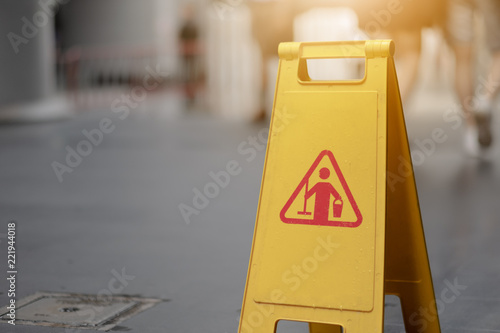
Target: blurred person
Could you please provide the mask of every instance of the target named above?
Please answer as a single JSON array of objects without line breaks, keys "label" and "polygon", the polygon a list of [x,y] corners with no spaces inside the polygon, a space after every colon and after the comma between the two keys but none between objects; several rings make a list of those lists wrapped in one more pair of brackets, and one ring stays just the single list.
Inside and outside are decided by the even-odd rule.
[{"label": "blurred person", "polygon": [[398,80],[401,97],[403,101],[407,100],[414,87],[417,77],[420,59],[422,40],[422,29],[428,27],[434,26],[439,28],[443,25],[445,18],[445,1],[438,0],[405,1],[383,0],[377,0],[370,3],[370,5],[358,3],[354,8],[358,14],[360,21],[360,26],[372,39],[393,39],[396,46],[395,58],[398,76]]},{"label": "blurred person", "polygon": [[188,5],[184,8],[183,15],[184,21],[179,32],[179,37],[182,60],[182,80],[185,86],[185,92],[188,102],[191,103],[194,101],[196,93],[196,86],[198,82],[199,74],[199,61],[198,57],[199,53],[199,29],[195,19],[195,9],[193,5]]},{"label": "blurred person", "polygon": [[[403,101],[407,100],[416,81],[419,66],[421,47],[421,32],[423,28],[444,25],[446,0],[431,0],[409,1],[387,0],[373,0],[369,2],[362,0],[340,0],[332,1],[312,0],[307,2],[294,0],[280,0],[258,1],[254,0],[249,3],[253,13],[253,33],[261,48],[264,64],[272,56],[277,55],[278,43],[293,40],[293,23],[294,17],[314,7],[331,7],[346,6],[351,8],[357,13],[359,20],[359,27],[365,31],[370,38],[385,39],[389,38],[394,40],[397,49],[395,56],[401,97]],[[263,65],[263,85],[265,91],[267,82],[265,68]]]},{"label": "blurred person", "polygon": [[[492,141],[491,120],[495,97],[498,96],[500,75],[500,0],[449,0],[448,22],[447,26],[449,40],[454,51],[456,60],[455,69],[455,88],[462,107],[466,121],[464,137],[464,147],[469,154],[478,155],[480,151],[490,147]],[[475,33],[474,13],[477,9],[482,14],[485,28],[487,46],[492,55],[492,60],[487,80],[482,80],[476,89],[474,67],[475,51],[474,47]]]}]

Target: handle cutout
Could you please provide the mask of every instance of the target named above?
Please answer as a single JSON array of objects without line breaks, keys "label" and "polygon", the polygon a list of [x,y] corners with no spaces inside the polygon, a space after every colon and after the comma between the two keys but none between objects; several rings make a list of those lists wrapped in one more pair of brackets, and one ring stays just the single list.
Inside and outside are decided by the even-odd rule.
[{"label": "handle cutout", "polygon": [[298,321],[282,320],[278,320],[274,333],[336,333],[344,333],[344,328],[339,325],[335,325],[314,323],[302,322]]},{"label": "handle cutout", "polygon": [[330,81],[340,81],[338,82],[355,81],[359,82],[363,80],[365,76],[365,66],[366,68],[365,58],[323,58],[319,59],[300,59],[299,64],[299,79],[304,82],[312,82],[316,81],[324,83]]}]

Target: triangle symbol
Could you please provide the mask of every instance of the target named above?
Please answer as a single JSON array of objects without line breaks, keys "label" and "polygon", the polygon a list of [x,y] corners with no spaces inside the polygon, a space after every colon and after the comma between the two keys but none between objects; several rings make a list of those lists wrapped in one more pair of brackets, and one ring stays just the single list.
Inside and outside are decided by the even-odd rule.
[{"label": "triangle symbol", "polygon": [[351,227],[356,227],[360,225],[362,221],[362,215],[351,192],[332,152],[327,150],[323,150],[316,159],[282,209],[280,215],[281,220],[285,223],[328,226]]}]

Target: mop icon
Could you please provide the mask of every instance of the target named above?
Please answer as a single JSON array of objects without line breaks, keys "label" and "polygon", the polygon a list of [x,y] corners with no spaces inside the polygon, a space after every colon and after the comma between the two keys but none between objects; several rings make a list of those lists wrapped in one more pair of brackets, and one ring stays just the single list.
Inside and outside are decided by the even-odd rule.
[{"label": "mop icon", "polygon": [[307,211],[307,198],[308,188],[309,178],[306,182],[305,186],[304,203],[303,211],[298,211],[297,213],[300,215],[312,215],[312,213]]}]

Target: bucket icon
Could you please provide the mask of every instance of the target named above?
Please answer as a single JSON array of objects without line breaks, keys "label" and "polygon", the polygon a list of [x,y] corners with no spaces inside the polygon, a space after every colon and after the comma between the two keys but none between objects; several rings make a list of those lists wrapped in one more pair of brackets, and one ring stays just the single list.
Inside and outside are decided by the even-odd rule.
[{"label": "bucket icon", "polygon": [[337,218],[341,217],[343,206],[343,201],[340,199],[336,199],[333,203],[333,214],[335,218]]}]

